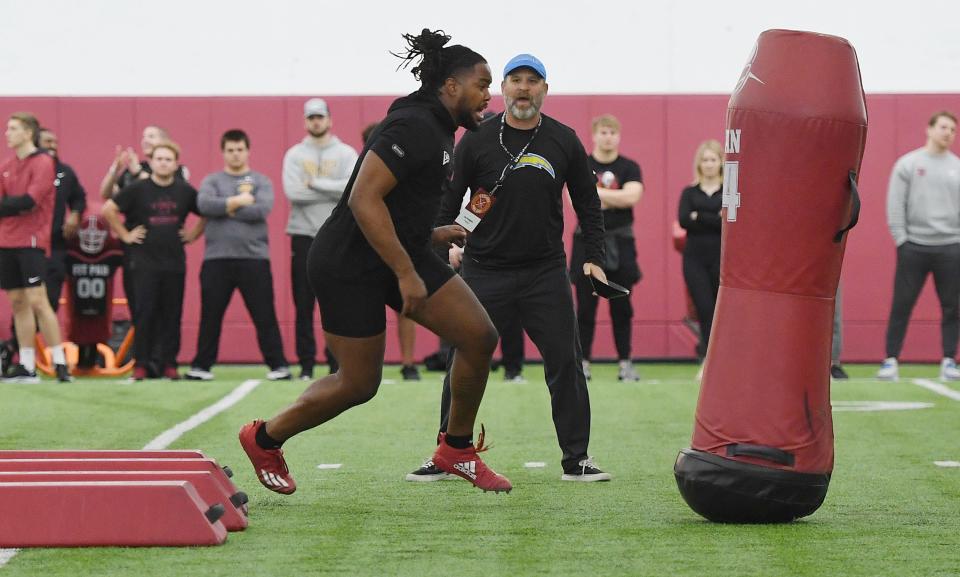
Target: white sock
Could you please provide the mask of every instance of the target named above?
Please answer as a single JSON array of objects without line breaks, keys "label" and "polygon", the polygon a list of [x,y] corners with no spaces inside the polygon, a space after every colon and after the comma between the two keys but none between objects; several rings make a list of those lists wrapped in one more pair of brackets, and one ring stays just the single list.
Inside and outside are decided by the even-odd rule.
[{"label": "white sock", "polygon": [[19,357],[20,363],[26,370],[31,372],[35,371],[36,364],[35,363],[35,349],[32,347],[20,347],[19,352]]},{"label": "white sock", "polygon": [[61,344],[51,347],[52,357],[54,365],[66,365],[65,353],[63,345]]}]

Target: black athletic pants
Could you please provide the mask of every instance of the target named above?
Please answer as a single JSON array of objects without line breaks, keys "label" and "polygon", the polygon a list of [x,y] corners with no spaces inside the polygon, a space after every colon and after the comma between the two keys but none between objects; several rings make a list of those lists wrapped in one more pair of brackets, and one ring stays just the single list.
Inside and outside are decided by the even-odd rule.
[{"label": "black athletic pants", "polygon": [[209,371],[217,359],[224,316],[234,292],[239,290],[256,330],[258,344],[265,362],[271,370],[288,366],[283,354],[282,342],[275,309],[272,274],[269,261],[261,259],[215,259],[204,261],[200,274],[201,290],[201,315],[196,354],[191,366]]},{"label": "black athletic pants", "polygon": [[[596,326],[596,314],[599,298],[593,295],[593,288],[589,278],[582,273],[587,251],[580,233],[574,235],[571,256],[571,273],[576,291],[578,328],[585,359],[590,361]],[[620,234],[615,231],[608,231],[604,238],[606,256],[602,267],[608,280],[630,289],[639,282],[642,275],[637,260],[636,246],[632,233],[625,233],[620,229]],[[618,360],[630,360],[632,356],[632,321],[634,313],[630,297],[609,300],[609,307],[614,339]]]},{"label": "black athletic pants", "polygon": [[683,255],[683,276],[696,311],[700,327],[700,341],[697,347],[697,355],[702,359],[706,355],[715,311],[720,279],[720,237],[716,234],[716,238],[710,237],[701,238],[688,236]]},{"label": "black athletic pants", "polygon": [[893,299],[886,336],[886,357],[898,357],[901,351],[911,313],[928,275],[932,273],[942,312],[941,329],[943,357],[954,358],[957,352],[958,334],[960,327],[960,245],[928,246],[907,242],[898,247]]},{"label": "black athletic pants", "polygon": [[185,278],[185,272],[175,272],[138,269],[133,276],[136,300],[134,357],[138,366],[146,369],[157,344],[160,352],[158,372],[162,373],[165,367],[176,367],[180,344],[180,334]]},{"label": "black athletic pants", "polygon": [[[310,284],[307,269],[308,254],[313,241],[313,237],[302,235],[291,235],[291,283],[296,314],[295,325],[295,343],[298,362],[304,371],[312,372],[316,362],[317,347],[314,331],[314,313],[316,305],[315,296]],[[325,353],[331,372],[336,372],[338,365],[331,351],[326,347]]]},{"label": "black athletic pants", "polygon": [[[592,347],[596,325],[596,314],[599,298],[593,295],[593,288],[589,278],[582,274],[582,269],[575,277],[574,283],[577,299],[577,318],[585,359],[590,360],[592,356]],[[610,314],[618,360],[631,360],[632,321],[634,312],[630,296],[609,300]],[[615,272],[606,273],[609,281],[629,287],[630,283],[624,283]]]},{"label": "black athletic pants", "polygon": [[508,319],[502,330],[498,327],[500,335],[501,363],[504,369],[505,373],[518,374],[522,371],[525,358],[523,330],[518,316],[512,319]]},{"label": "black athletic pants", "polygon": [[[537,347],[543,359],[546,383],[550,392],[553,419],[560,447],[563,453],[562,462],[565,471],[576,468],[579,461],[586,458],[589,440],[591,416],[587,384],[582,368],[582,356],[566,263],[561,261],[516,269],[487,268],[465,259],[462,271],[464,280],[482,303],[498,331],[513,319],[519,319],[523,328]],[[450,372],[444,381],[441,409],[441,431],[446,431],[450,402]]]},{"label": "black athletic pants", "polygon": [[47,267],[45,281],[44,280],[48,299],[53,310],[57,312],[59,308],[59,302],[62,292],[63,285],[66,277],[66,249],[53,248],[51,252],[50,256],[47,260]]}]

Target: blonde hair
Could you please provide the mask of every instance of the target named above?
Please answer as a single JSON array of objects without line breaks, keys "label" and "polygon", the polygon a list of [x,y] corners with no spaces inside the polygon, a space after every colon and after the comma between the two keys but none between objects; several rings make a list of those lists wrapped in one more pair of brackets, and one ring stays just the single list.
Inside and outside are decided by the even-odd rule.
[{"label": "blonde hair", "polygon": [[621,124],[617,118],[610,114],[603,114],[603,115],[596,117],[592,120],[592,133],[596,133],[599,128],[610,128],[617,132],[621,132]]},{"label": "blonde hair", "polygon": [[693,165],[693,185],[700,184],[703,177],[700,166],[705,152],[710,151],[716,154],[720,161],[720,170],[719,174],[721,182],[723,181],[723,167],[724,151],[720,142],[714,139],[709,139],[701,143],[698,147],[695,154]]},{"label": "blonde hair", "polygon": [[32,132],[32,141],[35,146],[39,146],[39,139],[40,127],[39,122],[33,114],[28,112],[17,112],[10,115],[9,119],[18,121],[24,129]]},{"label": "blonde hair", "polygon": [[180,151],[180,147],[174,142],[169,140],[165,140],[155,145],[151,152],[150,157],[152,158],[153,154],[157,149],[164,148],[169,150],[174,153],[175,159],[179,161]]}]

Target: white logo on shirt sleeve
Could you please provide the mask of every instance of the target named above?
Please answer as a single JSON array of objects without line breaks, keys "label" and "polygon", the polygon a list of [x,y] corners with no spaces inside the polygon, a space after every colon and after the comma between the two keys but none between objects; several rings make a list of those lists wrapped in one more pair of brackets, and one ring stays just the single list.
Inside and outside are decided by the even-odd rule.
[{"label": "white logo on shirt sleeve", "polygon": [[391,148],[396,155],[401,158],[405,157],[405,153],[404,151],[399,145],[395,144],[394,143],[391,147]]}]

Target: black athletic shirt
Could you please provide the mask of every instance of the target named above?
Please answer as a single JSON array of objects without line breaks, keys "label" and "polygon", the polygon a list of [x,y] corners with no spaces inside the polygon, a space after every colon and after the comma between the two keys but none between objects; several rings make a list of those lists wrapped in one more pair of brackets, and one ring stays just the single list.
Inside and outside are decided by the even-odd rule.
[{"label": "black athletic shirt", "polygon": [[[628,158],[619,155],[612,163],[602,163],[590,156],[590,165],[596,176],[597,185],[604,188],[616,190],[622,189],[624,184],[634,181],[642,184],[642,173],[639,164]],[[602,211],[605,229],[609,230],[630,225],[634,222],[633,207],[628,208],[616,208],[606,209]]]},{"label": "black athletic shirt", "polygon": [[[720,190],[708,196],[697,184],[685,188],[680,195],[678,219],[681,226],[687,230],[687,242],[698,242],[719,243],[721,238],[722,220],[720,213],[722,206],[722,191]],[[696,220],[692,220],[690,215],[693,211],[698,213]]]},{"label": "black athletic shirt", "polygon": [[183,180],[175,179],[169,186],[159,186],[150,179],[142,179],[119,191],[113,200],[126,218],[125,227],[130,230],[142,224],[148,229],[143,243],[128,245],[133,269],[172,272],[185,272],[185,253],[179,233],[189,213],[200,215],[196,202],[197,191]]},{"label": "black athletic shirt", "polygon": [[56,178],[54,183],[56,187],[56,198],[54,208],[51,236],[51,250],[66,250],[67,242],[63,235],[63,225],[67,211],[83,213],[86,208],[86,193],[79,181],[73,169],[68,165],[61,163],[55,156],[56,166]]},{"label": "black athletic shirt", "polygon": [[316,235],[312,249],[330,274],[343,278],[353,278],[378,269],[389,269],[366,239],[347,204],[361,164],[368,151],[372,150],[387,166],[399,183],[384,198],[400,242],[414,261],[431,250],[430,237],[439,207],[443,182],[447,180],[453,165],[453,137],[458,125],[436,96],[413,93],[393,102],[387,116],[370,136],[356,164],[338,205]]},{"label": "black athletic shirt", "polygon": [[[533,141],[496,193],[493,205],[466,240],[465,256],[481,264],[496,267],[519,267],[551,261],[565,262],[563,239],[563,188],[566,183],[583,232],[587,261],[602,263],[604,230],[596,184],[585,150],[573,130],[548,116],[542,114],[542,123]],[[438,224],[452,224],[459,213],[465,191],[491,190],[511,160],[499,143],[502,113],[483,122],[478,131],[465,134],[457,146],[454,157],[454,174],[446,190]],[[519,130],[505,124],[503,140],[511,155],[516,156],[531,139],[535,129]]]}]

